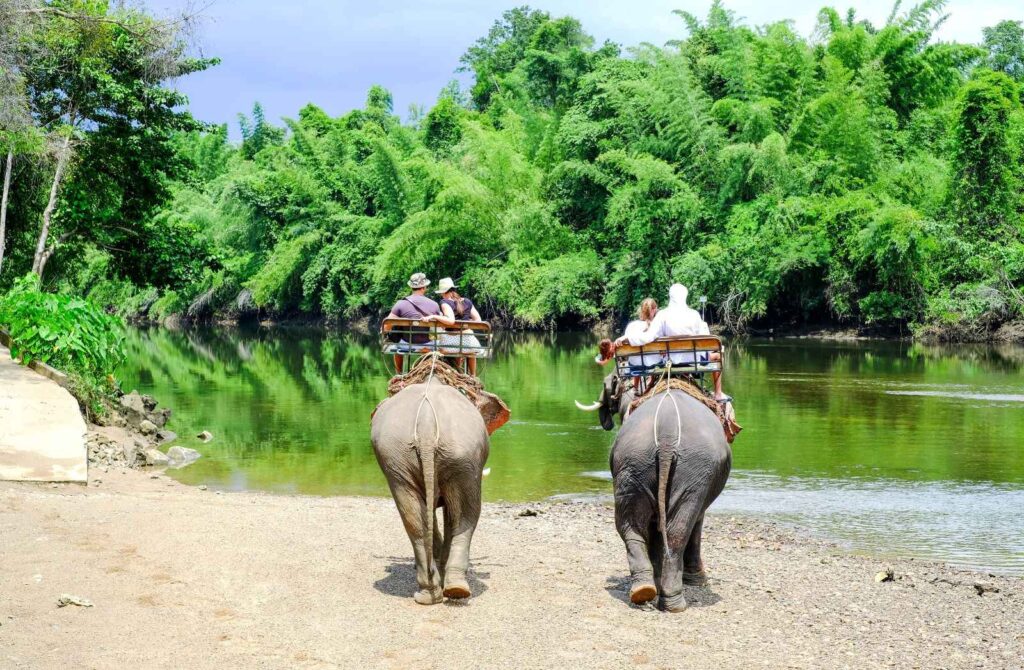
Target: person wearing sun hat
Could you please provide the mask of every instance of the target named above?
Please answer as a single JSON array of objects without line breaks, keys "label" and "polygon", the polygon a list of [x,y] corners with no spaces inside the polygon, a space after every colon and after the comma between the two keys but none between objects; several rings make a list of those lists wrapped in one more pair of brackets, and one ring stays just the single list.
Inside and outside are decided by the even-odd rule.
[{"label": "person wearing sun hat", "polygon": [[[441,304],[441,315],[434,320],[449,327],[441,337],[439,343],[442,348],[448,347],[456,351],[467,352],[473,352],[480,347],[479,340],[469,331],[464,332],[461,328],[455,327],[456,321],[482,321],[480,314],[471,300],[460,295],[454,282],[450,277],[445,277],[439,281],[436,293],[442,297]],[[476,376],[476,357],[468,357],[468,370],[470,374]]]},{"label": "person wearing sun hat", "polygon": [[[389,318],[396,318],[416,320],[428,323],[435,320],[441,313],[438,303],[424,295],[431,282],[423,272],[413,273],[407,283],[411,290],[410,294],[396,302],[389,314]],[[431,341],[428,333],[425,328],[423,332],[415,332],[411,333],[412,344],[427,344]],[[395,367],[400,373],[403,369],[404,360],[401,355],[395,354]]]},{"label": "person wearing sun hat", "polygon": [[393,318],[414,319],[428,322],[441,313],[439,304],[424,294],[431,283],[424,273],[418,272],[411,275],[408,285],[412,292],[398,301],[392,308],[389,316]]}]

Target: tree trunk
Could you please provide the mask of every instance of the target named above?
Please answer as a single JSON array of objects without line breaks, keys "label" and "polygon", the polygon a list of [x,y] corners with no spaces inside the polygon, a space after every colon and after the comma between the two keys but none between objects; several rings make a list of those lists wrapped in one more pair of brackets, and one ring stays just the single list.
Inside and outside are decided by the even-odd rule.
[{"label": "tree trunk", "polygon": [[46,245],[50,230],[52,215],[56,206],[59,190],[70,155],[70,143],[71,139],[69,133],[66,137],[58,155],[57,164],[51,187],[48,203],[43,213],[42,225],[34,257],[32,271],[41,278],[44,267],[53,250],[47,251]]},{"label": "tree trunk", "polygon": [[8,150],[2,192],[2,197],[0,197],[0,273],[2,273],[6,236],[6,219],[11,175],[13,167],[13,147]]}]

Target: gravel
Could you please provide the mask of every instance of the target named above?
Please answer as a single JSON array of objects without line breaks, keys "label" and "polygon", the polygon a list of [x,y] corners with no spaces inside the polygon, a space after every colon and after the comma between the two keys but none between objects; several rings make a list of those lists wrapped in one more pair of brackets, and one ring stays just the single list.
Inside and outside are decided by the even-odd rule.
[{"label": "gravel", "polygon": [[[834,546],[759,520],[712,516],[705,523],[704,556],[710,582],[686,589],[690,609],[674,615],[629,606],[625,553],[608,508],[594,503],[487,504],[473,542],[470,601],[426,607],[412,603],[415,580],[410,547],[389,499],[228,493],[217,496],[133,470],[98,489],[0,483],[0,619],[5,621],[0,642],[0,668],[86,667],[435,668],[710,668],[1019,668],[1024,657],[1024,579],[959,571],[942,564],[851,555]],[[53,607],[55,593],[87,593],[93,608]]]}]

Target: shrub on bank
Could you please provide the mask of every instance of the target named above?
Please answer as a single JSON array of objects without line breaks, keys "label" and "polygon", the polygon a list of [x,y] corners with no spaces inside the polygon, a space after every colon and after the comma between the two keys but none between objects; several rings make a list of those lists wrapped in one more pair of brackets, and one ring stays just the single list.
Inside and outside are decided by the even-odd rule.
[{"label": "shrub on bank", "polygon": [[107,314],[93,303],[82,298],[39,291],[37,276],[28,275],[16,281],[12,290],[0,299],[0,326],[8,331],[12,339],[11,356],[26,364],[34,360],[46,363],[67,373],[72,380],[69,388],[89,415],[102,412],[102,399],[116,390],[113,372],[125,359],[124,328],[120,319]]}]

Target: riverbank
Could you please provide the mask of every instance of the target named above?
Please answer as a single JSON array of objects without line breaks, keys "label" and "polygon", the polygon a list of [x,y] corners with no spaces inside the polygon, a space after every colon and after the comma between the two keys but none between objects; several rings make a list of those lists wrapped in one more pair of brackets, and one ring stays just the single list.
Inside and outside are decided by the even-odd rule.
[{"label": "riverbank", "polygon": [[[83,667],[448,668],[618,667],[898,668],[1012,668],[1024,657],[1024,580],[983,575],[915,561],[884,561],[845,554],[836,548],[763,522],[712,516],[705,525],[704,555],[711,582],[705,587],[686,587],[691,609],[677,616],[628,606],[625,556],[608,508],[590,504],[486,505],[473,546],[473,599],[464,605],[417,606],[411,598],[415,582],[410,548],[390,499],[223,493],[191,487],[146,472],[93,470],[90,487],[0,483],[0,594],[0,665],[13,668]],[[62,593],[89,599],[94,607],[57,606]],[[876,581],[890,567],[894,581]],[[537,516],[520,516],[529,507]]]},{"label": "riverbank", "polygon": [[[907,328],[845,325],[840,323],[795,325],[785,324],[774,326],[762,324],[737,333],[720,324],[711,323],[712,334],[727,338],[794,338],[833,341],[915,341],[927,344],[1024,344],[1024,321],[1011,321],[992,327],[975,324],[924,324],[915,329]],[[316,328],[333,331],[353,332],[359,334],[377,334],[381,321],[365,315],[346,321],[311,315],[274,316],[238,318],[230,315],[218,315],[201,319],[192,319],[175,314],[163,319],[153,319],[146,317],[128,318],[136,327],[162,327],[174,330],[213,326],[231,328]],[[610,337],[617,334],[622,324],[613,319],[605,318],[582,325],[574,322],[569,330],[591,332],[598,337]],[[520,333],[551,332],[551,327],[532,327],[517,323],[494,319],[490,321],[496,330]],[[566,328],[554,328],[561,331]]]}]

